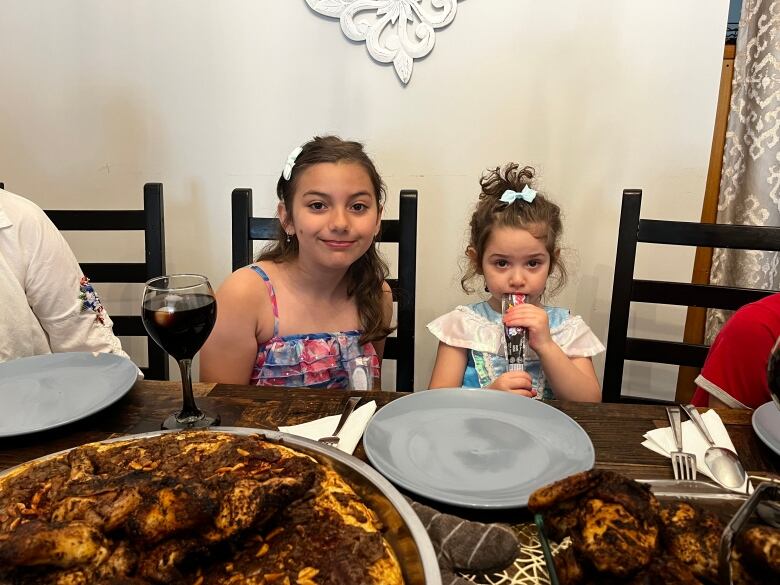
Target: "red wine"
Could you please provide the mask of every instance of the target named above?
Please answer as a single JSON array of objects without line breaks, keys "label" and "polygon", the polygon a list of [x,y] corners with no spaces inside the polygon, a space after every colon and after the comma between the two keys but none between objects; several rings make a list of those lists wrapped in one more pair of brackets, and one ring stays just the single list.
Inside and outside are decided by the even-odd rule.
[{"label": "red wine", "polygon": [[172,293],[167,295],[160,295],[144,302],[142,310],[142,318],[147,331],[157,344],[177,360],[192,359],[207,339],[215,324],[217,308],[215,299],[209,295],[202,294],[178,295]]}]

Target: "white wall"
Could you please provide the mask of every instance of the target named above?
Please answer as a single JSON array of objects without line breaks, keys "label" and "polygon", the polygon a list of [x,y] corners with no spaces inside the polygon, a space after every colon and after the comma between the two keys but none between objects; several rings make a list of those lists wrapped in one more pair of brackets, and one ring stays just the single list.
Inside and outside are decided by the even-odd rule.
[{"label": "white wall", "polygon": [[[466,218],[478,192],[477,178],[485,167],[512,160],[537,166],[544,187],[564,208],[566,256],[574,277],[556,302],[582,314],[602,339],[606,337],[621,190],[627,186],[645,189],[644,213],[659,218],[698,220],[709,155],[728,0],[558,0],[461,0],[454,23],[439,33],[433,54],[416,64],[410,85],[403,88],[390,67],[372,62],[363,46],[345,40],[336,21],[319,17],[301,0],[112,0],[3,0],[0,4],[0,81],[0,180],[45,207],[140,207],[144,181],[164,182],[169,271],[202,271],[218,285],[230,271],[229,193],[236,186],[253,187],[257,215],[274,210],[274,185],[290,149],[315,134],[331,132],[366,142],[390,189],[389,215],[395,214],[398,190],[412,187],[420,191],[417,311],[416,387],[426,386],[437,345],[424,324],[467,298],[457,285]],[[640,251],[639,270],[646,277],[690,278],[693,256]],[[633,321],[634,333],[656,332],[679,338],[685,312],[640,310]],[[107,249],[118,259],[138,258],[142,242],[111,239],[93,250],[81,238],[70,238],[81,260],[103,258]],[[666,371],[638,366],[627,371],[632,389],[672,390],[675,378]],[[103,287],[109,312],[138,306],[138,289]]]}]

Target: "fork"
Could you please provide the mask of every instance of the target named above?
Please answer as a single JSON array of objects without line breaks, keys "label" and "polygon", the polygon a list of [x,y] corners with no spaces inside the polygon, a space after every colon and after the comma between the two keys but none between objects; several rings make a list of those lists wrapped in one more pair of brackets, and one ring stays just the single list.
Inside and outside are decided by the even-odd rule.
[{"label": "fork", "polygon": [[347,402],[332,436],[327,436],[319,438],[318,441],[332,446],[337,446],[340,440],[338,435],[357,404],[361,399],[361,397],[351,397]]},{"label": "fork", "polygon": [[677,448],[677,450],[670,453],[674,476],[675,480],[695,480],[697,475],[697,466],[695,454],[683,452],[681,420],[681,412],[677,405],[672,407],[666,407],[667,415],[669,419]]}]

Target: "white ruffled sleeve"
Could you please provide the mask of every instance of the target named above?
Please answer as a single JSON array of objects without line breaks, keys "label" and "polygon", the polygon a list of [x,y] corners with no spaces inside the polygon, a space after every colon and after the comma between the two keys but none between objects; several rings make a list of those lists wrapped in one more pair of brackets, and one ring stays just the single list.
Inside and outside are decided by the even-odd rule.
[{"label": "white ruffled sleeve", "polygon": [[465,306],[458,306],[452,311],[436,319],[427,325],[428,330],[441,341],[451,346],[498,354],[503,354],[504,335],[502,326],[492,322]]},{"label": "white ruffled sleeve", "polygon": [[580,316],[572,316],[550,332],[553,339],[561,348],[568,357],[591,357],[605,351],[605,347]]}]

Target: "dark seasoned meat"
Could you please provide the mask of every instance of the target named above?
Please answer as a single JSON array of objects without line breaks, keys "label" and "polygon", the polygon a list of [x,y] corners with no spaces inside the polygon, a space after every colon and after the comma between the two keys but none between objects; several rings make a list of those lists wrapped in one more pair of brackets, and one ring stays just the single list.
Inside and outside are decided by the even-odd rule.
[{"label": "dark seasoned meat", "polygon": [[162,487],[158,490],[153,490],[139,507],[134,510],[127,520],[125,530],[138,540],[145,543],[156,543],[176,533],[182,533],[210,523],[215,506],[213,495],[203,486],[198,484],[190,484],[171,487]]},{"label": "dark seasoned meat", "polygon": [[548,509],[544,515],[544,524],[548,537],[556,541],[561,541],[575,530],[579,522],[581,505],[579,500],[565,500],[557,506]]},{"label": "dark seasoned meat", "polygon": [[13,567],[26,566],[49,565],[66,568],[86,564],[99,564],[109,556],[106,540],[100,532],[87,524],[75,522],[64,525],[52,525],[36,520],[22,524],[5,539],[0,541],[0,566]]},{"label": "dark seasoned meat", "polygon": [[780,580],[780,529],[767,526],[754,526],[741,533],[737,542],[737,546],[751,567],[754,567],[760,571],[775,575],[774,579]]},{"label": "dark seasoned meat", "polygon": [[554,556],[554,562],[556,574],[560,585],[578,585],[583,582],[585,575],[582,567],[575,554],[572,545],[559,550],[557,555]]},{"label": "dark seasoned meat", "polygon": [[575,499],[594,487],[601,481],[603,472],[596,470],[591,470],[569,476],[563,479],[538,489],[533,492],[529,498],[528,507],[534,513],[541,512],[553,506],[559,505],[563,501]]},{"label": "dark seasoned meat", "polygon": [[660,512],[662,536],[667,553],[673,556],[689,567],[696,577],[717,583],[718,567],[718,553],[724,525],[715,515],[683,502],[674,502],[662,505]]},{"label": "dark seasoned meat", "polygon": [[648,565],[656,551],[658,530],[654,524],[647,523],[632,515],[620,504],[608,503],[598,499],[591,499],[586,501],[581,514],[580,532],[571,535],[576,550],[584,556],[599,571],[618,576],[627,576]]},{"label": "dark seasoned meat", "polygon": [[375,513],[364,505],[340,476],[310,457],[256,436],[240,436],[208,431],[188,431],[126,442],[86,445],[57,458],[16,471],[0,479],[0,585],[134,585],[170,583],[230,584],[336,584],[397,585],[403,582],[398,563],[382,534]]}]

